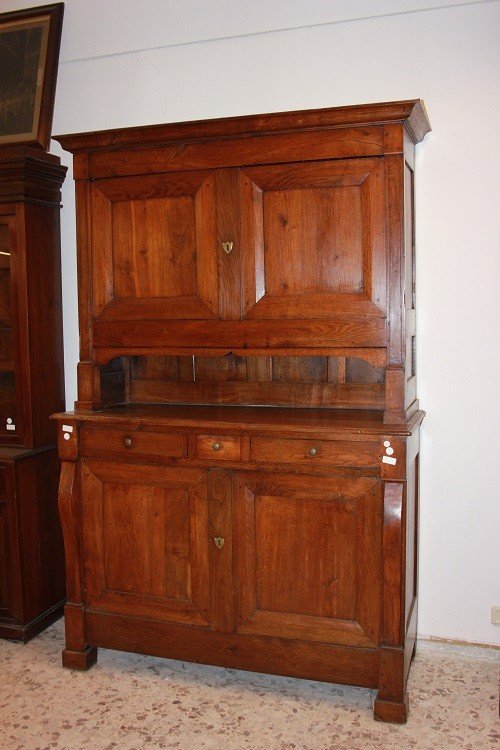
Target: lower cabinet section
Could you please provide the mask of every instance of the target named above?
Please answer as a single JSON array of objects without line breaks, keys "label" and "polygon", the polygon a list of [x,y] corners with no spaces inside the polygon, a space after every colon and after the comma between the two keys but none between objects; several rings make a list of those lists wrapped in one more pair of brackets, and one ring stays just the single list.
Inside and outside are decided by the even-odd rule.
[{"label": "lower cabinet section", "polygon": [[[320,473],[283,465],[251,467],[251,461],[224,459],[211,447],[220,466],[198,458],[199,439],[187,437],[196,455],[146,463],[112,445],[106,458],[104,433],[98,440],[99,451],[84,441],[84,455],[79,454],[77,423],[68,434],[68,417],[64,418],[69,439],[61,440],[62,466],[59,504],[66,545],[68,595],[64,665],[83,670],[95,663],[97,646],[114,648],[226,666],[378,688],[375,717],[390,721],[405,721],[407,713],[406,681],[416,630],[416,461],[418,439],[391,438],[397,460],[386,468],[382,461],[384,437],[358,438],[361,456],[368,455],[371,466],[328,466]],[[146,445],[143,435],[127,437],[133,443]],[[381,469],[372,466],[377,458],[377,439]],[[407,467],[413,472],[407,481]]]},{"label": "lower cabinet section", "polygon": [[65,598],[65,571],[63,543],[57,508],[57,488],[59,473],[59,464],[55,447],[36,451],[5,447],[0,453],[0,637],[16,640],[27,641],[61,616]]},{"label": "lower cabinet section", "polygon": [[234,632],[352,646],[378,647],[380,631],[382,505],[381,482],[374,478],[352,478],[237,472],[221,469],[164,467],[86,460],[81,463],[82,513],[87,606],[92,610]]}]

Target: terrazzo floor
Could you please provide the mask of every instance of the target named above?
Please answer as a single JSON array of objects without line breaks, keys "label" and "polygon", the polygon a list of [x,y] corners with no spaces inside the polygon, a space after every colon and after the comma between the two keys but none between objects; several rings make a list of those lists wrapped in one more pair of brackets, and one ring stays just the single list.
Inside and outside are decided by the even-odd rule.
[{"label": "terrazzo floor", "polygon": [[152,750],[157,748],[235,750],[414,750],[430,750],[500,748],[500,721],[498,715],[499,667],[500,653],[494,650],[445,646],[420,642],[410,677],[410,719],[404,727],[373,722],[372,713],[373,691],[369,690],[218,668],[100,649],[97,667],[84,674],[62,669],[59,655],[63,646],[63,625],[61,620],[26,645],[0,640],[0,750]]}]

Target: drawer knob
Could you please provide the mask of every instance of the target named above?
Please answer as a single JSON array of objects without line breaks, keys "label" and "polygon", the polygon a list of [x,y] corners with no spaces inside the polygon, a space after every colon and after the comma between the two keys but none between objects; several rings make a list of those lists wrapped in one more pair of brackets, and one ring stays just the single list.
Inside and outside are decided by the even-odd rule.
[{"label": "drawer knob", "polygon": [[309,455],[314,457],[315,456],[317,455],[317,449],[315,447],[311,447],[309,450]]},{"label": "drawer knob", "polygon": [[132,440],[130,437],[126,437],[124,440],[124,443],[125,447],[130,448],[132,445]]},{"label": "drawer knob", "polygon": [[219,451],[221,448],[222,447],[220,443],[218,442],[214,442],[212,445],[212,449],[215,451]]}]

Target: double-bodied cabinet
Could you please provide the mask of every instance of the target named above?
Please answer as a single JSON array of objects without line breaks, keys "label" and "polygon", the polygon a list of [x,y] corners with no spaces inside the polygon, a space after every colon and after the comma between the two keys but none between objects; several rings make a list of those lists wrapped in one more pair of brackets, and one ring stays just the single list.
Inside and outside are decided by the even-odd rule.
[{"label": "double-bodied cabinet", "polygon": [[0,637],[26,641],[61,615],[65,597],[64,552],[57,508],[57,491],[59,472],[55,431],[49,415],[64,405],[59,214],[60,208],[60,189],[66,170],[56,157],[34,148],[18,146],[4,147],[0,148]]},{"label": "double-bodied cabinet", "polygon": [[430,128],[421,101],[392,103],[195,122],[61,136],[58,141],[74,155],[79,261],[80,357],[76,411],[56,416],[62,470],[59,499],[67,559],[67,585],[65,666],[83,670],[94,664],[99,646],[228,666],[377,688],[374,713],[378,719],[402,722],[407,716],[406,681],[415,642],[417,610],[417,526],[419,427],[424,415],[416,401],[414,186],[414,150]]}]

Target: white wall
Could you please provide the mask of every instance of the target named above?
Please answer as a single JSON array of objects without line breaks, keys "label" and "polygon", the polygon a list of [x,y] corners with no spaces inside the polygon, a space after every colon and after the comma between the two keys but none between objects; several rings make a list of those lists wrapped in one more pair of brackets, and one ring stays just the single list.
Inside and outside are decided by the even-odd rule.
[{"label": "white wall", "polygon": [[[490,625],[490,606],[500,603],[500,497],[495,473],[499,463],[500,385],[500,229],[500,1],[465,3],[454,0],[339,0],[335,3],[318,0],[280,0],[276,2],[231,0],[145,0],[67,0],[54,127],[54,134],[161,122],[422,97],[425,101],[434,130],[419,148],[417,162],[418,297],[419,308],[418,365],[420,404],[429,412],[422,429],[420,634],[500,644],[500,629]],[[65,344],[68,406],[76,397],[77,323],[73,187],[69,178],[64,189],[63,231]],[[15,0],[0,0],[2,12],[32,4]]]}]

